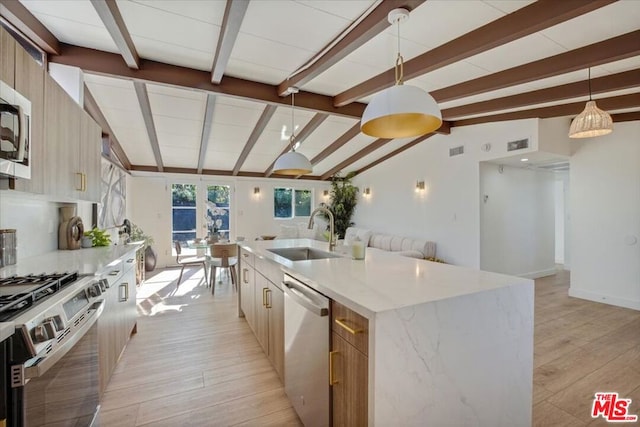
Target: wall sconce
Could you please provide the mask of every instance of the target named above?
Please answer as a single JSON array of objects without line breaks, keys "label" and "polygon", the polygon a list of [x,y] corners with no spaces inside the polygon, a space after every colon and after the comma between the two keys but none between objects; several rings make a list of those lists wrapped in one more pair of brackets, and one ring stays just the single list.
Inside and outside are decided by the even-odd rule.
[{"label": "wall sconce", "polygon": [[253,194],[257,196],[258,195],[260,194],[260,188],[258,187],[254,187],[253,192]]},{"label": "wall sconce", "polygon": [[329,190],[324,190],[323,193],[323,197],[328,197],[329,195]]},{"label": "wall sconce", "polygon": [[415,188],[416,193],[417,192],[424,191],[425,189],[425,182],[423,181],[417,181]]},{"label": "wall sconce", "polygon": [[369,197],[370,195],[370,188],[368,187],[366,187],[363,192],[363,194],[365,197]]}]

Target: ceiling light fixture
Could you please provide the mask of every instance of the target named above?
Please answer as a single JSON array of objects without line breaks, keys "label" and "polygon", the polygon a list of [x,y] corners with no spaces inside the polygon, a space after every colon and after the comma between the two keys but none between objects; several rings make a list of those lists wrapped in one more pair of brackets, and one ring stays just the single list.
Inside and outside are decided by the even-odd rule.
[{"label": "ceiling light fixture", "polygon": [[573,120],[570,127],[569,134],[569,138],[587,138],[605,135],[611,133],[613,129],[613,122],[609,113],[600,109],[596,106],[596,102],[592,100],[590,72],[589,68],[588,80],[589,90],[589,99],[583,111],[577,116]]},{"label": "ceiling light fixture", "polygon": [[291,94],[292,110],[292,126],[291,124],[292,133],[289,140],[290,150],[279,157],[275,162],[273,172],[277,174],[295,176],[308,174],[312,172],[312,166],[309,160],[303,155],[294,150],[300,145],[295,142],[294,109],[295,109],[294,96],[299,90],[295,87],[290,87],[287,91]]},{"label": "ceiling light fixture", "polygon": [[395,85],[382,91],[373,98],[366,107],[361,120],[361,131],[367,135],[380,138],[401,138],[425,135],[439,128],[442,123],[441,112],[434,98],[427,92],[415,86],[403,85],[403,58],[400,52],[400,22],[405,21],[409,18],[409,12],[405,9],[400,8],[389,11],[388,20],[392,25],[397,23],[398,39],[398,51],[395,64]]}]

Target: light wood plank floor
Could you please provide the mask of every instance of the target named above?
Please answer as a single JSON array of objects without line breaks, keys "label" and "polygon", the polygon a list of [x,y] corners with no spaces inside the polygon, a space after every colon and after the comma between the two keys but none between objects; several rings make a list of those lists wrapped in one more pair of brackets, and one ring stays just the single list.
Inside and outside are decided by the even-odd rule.
[{"label": "light wood plank floor", "polygon": [[[215,297],[204,285],[201,270],[190,269],[176,292],[175,284],[179,269],[158,270],[138,290],[138,333],[129,343],[103,398],[100,423],[103,427],[160,426],[271,426],[301,425],[284,394],[282,385],[245,321],[236,316],[236,296],[227,280],[217,285]],[[569,274],[562,271],[556,275],[536,280],[533,426],[571,426],[606,425],[602,419],[592,420],[590,416],[591,402],[596,391],[618,391],[623,397],[633,399],[632,413],[640,414],[640,312],[567,297]]]}]

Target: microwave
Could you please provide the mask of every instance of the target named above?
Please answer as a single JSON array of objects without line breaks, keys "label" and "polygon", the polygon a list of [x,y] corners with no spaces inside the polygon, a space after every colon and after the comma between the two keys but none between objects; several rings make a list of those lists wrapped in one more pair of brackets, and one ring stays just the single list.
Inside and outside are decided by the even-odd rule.
[{"label": "microwave", "polygon": [[12,177],[31,179],[30,162],[31,120],[31,102],[4,82],[0,80],[0,175]]}]

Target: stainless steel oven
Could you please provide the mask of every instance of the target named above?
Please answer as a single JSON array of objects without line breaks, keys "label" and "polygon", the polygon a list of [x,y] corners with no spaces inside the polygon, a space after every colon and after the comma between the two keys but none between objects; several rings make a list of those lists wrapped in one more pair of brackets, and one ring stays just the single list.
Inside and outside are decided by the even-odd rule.
[{"label": "stainless steel oven", "polygon": [[[99,385],[97,321],[104,307],[103,293],[107,287],[103,281],[91,277],[63,274],[54,276],[53,280],[44,279],[38,282],[38,275],[19,278],[0,279],[0,297],[10,296],[5,303],[5,307],[16,306],[17,314],[9,319],[16,324],[16,333],[9,339],[5,354],[6,391],[7,425],[11,427],[65,426],[84,427],[95,425],[99,408]],[[27,283],[12,283],[12,279],[18,282],[24,278]],[[0,321],[7,314],[0,311]],[[67,285],[61,284],[66,279]]]},{"label": "stainless steel oven", "polygon": [[30,163],[31,119],[31,102],[4,82],[0,80],[0,174],[13,177],[30,179],[31,175]]}]

